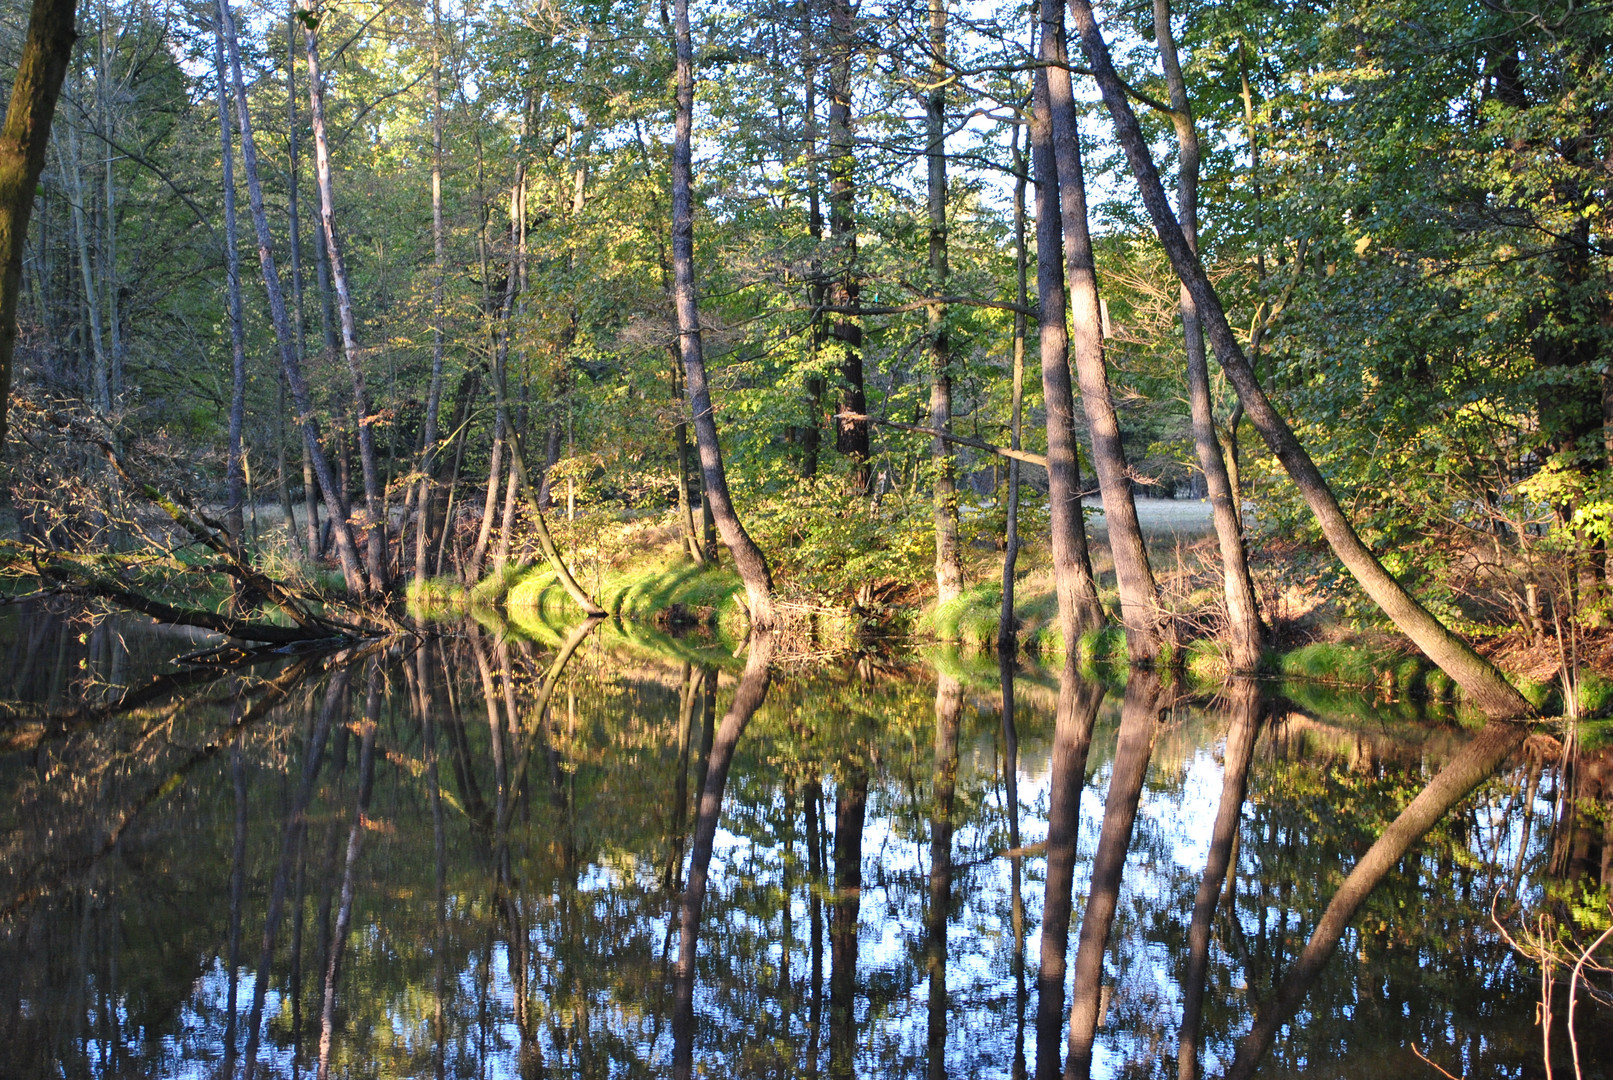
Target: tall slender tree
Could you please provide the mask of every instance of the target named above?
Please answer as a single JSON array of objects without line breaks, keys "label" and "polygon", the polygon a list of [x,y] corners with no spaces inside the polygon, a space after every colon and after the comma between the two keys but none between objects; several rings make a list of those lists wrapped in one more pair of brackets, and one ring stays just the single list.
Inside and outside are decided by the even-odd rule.
[{"label": "tall slender tree", "polygon": [[[947,305],[937,302],[927,306],[931,369],[930,378],[929,427],[938,434],[932,436],[932,487],[937,602],[945,603],[959,597],[963,588],[963,571],[960,554],[958,497],[955,474],[955,451],[945,436],[951,429],[953,372],[947,324]],[[929,87],[925,99],[926,115],[929,234],[928,261],[932,287],[937,295],[945,295],[948,275],[947,172],[945,129],[949,71],[947,55],[947,10],[945,0],[929,0]]]},{"label": "tall slender tree", "polygon": [[[1196,454],[1205,480],[1221,555],[1225,604],[1228,618],[1229,659],[1234,671],[1251,671],[1260,663],[1265,639],[1249,568],[1239,508],[1215,427],[1203,330],[1191,292],[1182,284],[1179,293],[1179,307],[1183,328],[1192,431]],[[1191,247],[1197,248],[1200,147],[1172,28],[1170,0],[1154,0],[1154,28],[1169,92],[1173,123],[1178,145],[1178,212],[1184,236]]]},{"label": "tall slender tree", "polygon": [[258,244],[259,260],[284,374],[303,430],[306,451],[311,455],[318,480],[326,500],[327,513],[348,592],[361,596],[366,590],[364,573],[350,530],[345,506],[340,500],[335,476],[320,446],[319,430],[310,392],[303,373],[281,287],[260,179],[252,126],[235,25],[228,0],[219,0],[218,10],[230,67],[238,132],[241,140],[242,164]]},{"label": "tall slender tree", "polygon": [[1088,0],[1070,0],[1070,9],[1092,71],[1152,223],[1174,269],[1192,295],[1216,355],[1255,426],[1302,493],[1331,548],[1371,598],[1408,638],[1468,693],[1472,701],[1493,719],[1517,719],[1532,715],[1535,710],[1499,670],[1421,605],[1361,540],[1324,477],[1257,380],[1226,317],[1221,301],[1171,210],[1152,155]]},{"label": "tall slender tree", "polygon": [[1068,331],[1059,203],[1059,181],[1054,156],[1047,73],[1056,58],[1051,39],[1044,33],[1039,40],[1041,64],[1033,76],[1033,106],[1029,136],[1036,179],[1036,227],[1039,351],[1046,419],[1050,542],[1061,631],[1067,652],[1074,655],[1081,634],[1103,624],[1103,612],[1096,591],[1085,529],[1081,479],[1074,425],[1074,403],[1067,357]]},{"label": "tall slender tree", "polygon": [[239,265],[233,143],[229,113],[227,68],[221,20],[214,20],[215,40],[215,65],[218,81],[218,101],[221,150],[227,307],[230,327],[231,359],[231,393],[228,422],[226,519],[231,538],[237,547],[241,545],[243,525],[242,505],[244,485],[243,437],[246,379],[245,343]]},{"label": "tall slender tree", "polygon": [[671,174],[673,217],[672,251],[674,295],[681,357],[701,467],[705,503],[711,508],[717,527],[746,588],[752,626],[759,630],[769,630],[774,622],[771,572],[766,558],[744,528],[731,501],[703,355],[694,267],[692,140],[694,95],[693,62],[688,0],[675,0],[676,109]]},{"label": "tall slender tree", "polygon": [[1142,536],[1105,359],[1094,250],[1090,233],[1079,133],[1066,47],[1063,8],[1053,1],[1042,5],[1044,40],[1055,63],[1047,69],[1053,148],[1059,179],[1063,248],[1069,287],[1072,332],[1069,351],[1088,425],[1094,469],[1099,483],[1110,550],[1113,558],[1128,651],[1133,662],[1151,662],[1168,636],[1145,543]]},{"label": "tall slender tree", "polygon": [[832,329],[838,355],[841,387],[836,424],[836,449],[852,462],[852,489],[866,494],[871,484],[870,439],[863,365],[863,329],[858,313],[860,305],[855,207],[854,138],[851,103],[854,44],[854,11],[851,0],[828,0],[830,21],[828,143],[830,233],[836,265],[827,293],[830,306],[840,314]]},{"label": "tall slender tree", "polygon": [[334,182],[326,120],[318,35],[321,18],[317,0],[301,0],[300,9],[307,65],[316,178],[320,199],[321,230],[337,304],[342,346],[352,384],[354,416],[367,511],[366,571],[371,592],[378,595],[386,590],[387,580],[388,525],[385,494],[380,478],[373,430],[377,417],[372,414],[345,258],[336,225]]}]

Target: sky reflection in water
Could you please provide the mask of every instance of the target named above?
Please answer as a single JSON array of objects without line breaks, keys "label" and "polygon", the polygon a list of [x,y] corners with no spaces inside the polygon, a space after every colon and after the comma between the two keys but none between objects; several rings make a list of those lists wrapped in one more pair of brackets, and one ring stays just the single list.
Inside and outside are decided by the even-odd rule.
[{"label": "sky reflection in water", "polygon": [[[1016,678],[1012,731],[1004,723],[996,663],[950,659],[823,671],[704,653],[658,655],[610,630],[545,646],[478,631],[325,669],[258,668],[251,686],[193,684],[110,718],[85,717],[19,735],[0,765],[5,827],[0,866],[0,1058],[5,1076],[187,1076],[308,1074],[347,1076],[1036,1076],[1038,975],[1049,864],[1072,882],[1065,978],[1049,980],[1042,1070],[1070,1069],[1071,1005],[1089,1014],[1091,1076],[1176,1076],[1196,896],[1202,906],[1200,1049],[1205,1076],[1222,1076],[1344,877],[1389,821],[1473,737],[1450,722],[1418,722],[1405,707],[1265,686],[1196,700],[1153,681],[1124,688],[1069,685],[1061,728],[1058,673],[1027,669]],[[1534,974],[1496,941],[1487,913],[1495,889],[1536,894],[1551,822],[1551,770],[1526,803],[1527,758],[1515,754],[1372,891],[1290,1021],[1259,1058],[1259,1076],[1429,1075],[1413,1044],[1459,1076],[1533,1075],[1538,1063]],[[118,648],[11,617],[0,643],[37,672],[16,682],[23,712],[58,711],[88,696],[69,680],[108,674]],[[129,632],[117,676],[136,685],[163,650]],[[1046,841],[1059,790],[1072,797],[1074,852]],[[1225,783],[1228,751],[1249,760],[1246,800]],[[1112,925],[1087,927],[1088,897],[1113,901]],[[282,896],[263,983],[259,959],[275,895]],[[1204,881],[1214,835],[1233,873]],[[1129,825],[1116,775],[1141,783]],[[1067,786],[1089,713],[1080,784]],[[697,929],[697,953],[680,957],[681,927]],[[1111,842],[1092,886],[1107,817]]]}]

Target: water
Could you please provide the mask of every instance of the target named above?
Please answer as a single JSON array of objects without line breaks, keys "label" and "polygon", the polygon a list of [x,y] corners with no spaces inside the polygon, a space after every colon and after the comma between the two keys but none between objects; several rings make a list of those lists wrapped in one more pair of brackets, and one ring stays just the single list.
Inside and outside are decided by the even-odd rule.
[{"label": "water", "polygon": [[[532,643],[473,626],[364,655],[273,659],[228,677],[147,683],[195,643],[126,621],[90,626],[13,608],[0,618],[0,659],[13,675],[0,784],[0,1075],[113,1077],[255,1075],[410,1076],[1017,1076],[1066,1065],[1075,1004],[1077,1047],[1090,1035],[1092,1076],[1177,1076],[1184,1011],[1193,1013],[1204,1076],[1254,1064],[1257,1076],[1438,1076],[1413,1048],[1459,1077],[1539,1075],[1538,969],[1501,943],[1489,916],[1493,896],[1545,912],[1551,883],[1583,879],[1572,826],[1556,817],[1556,767],[1530,751],[1513,752],[1372,889],[1264,1048],[1247,1042],[1352,866],[1444,764],[1478,752],[1472,731],[1401,705],[1252,683],[1207,700],[1143,679],[1105,689],[1051,672],[1018,671],[1008,724],[996,663],[944,657],[772,664],[616,626]],[[1580,1006],[1583,1075],[1608,1075],[1608,1014]],[[1067,948],[1058,950],[1060,881],[1071,882]],[[1572,1075],[1560,1015],[1554,1057]]]}]

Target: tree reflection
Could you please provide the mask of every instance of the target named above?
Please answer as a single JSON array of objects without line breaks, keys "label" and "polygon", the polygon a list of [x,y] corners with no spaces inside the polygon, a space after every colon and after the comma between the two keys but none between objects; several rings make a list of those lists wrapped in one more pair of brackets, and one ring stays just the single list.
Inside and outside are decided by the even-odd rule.
[{"label": "tree reflection", "polygon": [[1205,873],[1197,893],[1188,938],[1188,958],[1182,981],[1183,1014],[1178,1056],[1178,1080],[1197,1080],[1199,1073],[1199,1035],[1208,963],[1211,925],[1224,886],[1230,895],[1229,874],[1236,874],[1232,865],[1253,753],[1265,707],[1259,685],[1250,679],[1236,679],[1223,694],[1228,722],[1223,763],[1223,788],[1211,838]]},{"label": "tree reflection", "polygon": [[930,864],[926,935],[926,964],[928,979],[927,1040],[928,1077],[932,1080],[942,1080],[946,1076],[947,1006],[947,932],[950,913],[953,866],[953,807],[958,767],[958,731],[963,702],[963,687],[957,679],[945,673],[938,675],[935,705],[935,724],[930,833]]},{"label": "tree reflection", "polygon": [[727,780],[736,746],[747,724],[765,700],[771,681],[772,637],[764,632],[752,638],[748,660],[732,703],[714,737],[706,763],[697,812],[688,877],[679,907],[679,955],[675,978],[673,1074],[681,1080],[692,1076],[694,1024],[694,992],[699,930],[707,889],[709,868]]},{"label": "tree reflection", "polygon": [[1070,651],[1061,674],[1050,763],[1051,775],[1048,815],[1047,859],[1038,980],[1036,1077],[1046,1080],[1060,1075],[1068,937],[1073,901],[1072,891],[1079,825],[1080,800],[1095,719],[1104,697],[1103,685],[1081,679],[1075,650]]},{"label": "tree reflection", "polygon": [[1253,1074],[1279,1027],[1292,1017],[1345,934],[1356,911],[1387,874],[1426,833],[1457,804],[1494,773],[1528,735],[1522,725],[1491,721],[1448,763],[1389,826],[1362,857],[1334,895],[1302,953],[1284,977],[1274,997],[1258,1010],[1253,1027],[1240,1045],[1227,1075],[1229,1080],[1245,1080]]},{"label": "tree reflection", "polygon": [[1093,860],[1088,898],[1081,924],[1074,971],[1069,1052],[1065,1075],[1082,1080],[1090,1075],[1093,1044],[1100,1017],[1104,955],[1119,896],[1122,874],[1157,728],[1160,693],[1159,678],[1149,670],[1134,670],[1128,681],[1123,702],[1121,723],[1098,845]]}]

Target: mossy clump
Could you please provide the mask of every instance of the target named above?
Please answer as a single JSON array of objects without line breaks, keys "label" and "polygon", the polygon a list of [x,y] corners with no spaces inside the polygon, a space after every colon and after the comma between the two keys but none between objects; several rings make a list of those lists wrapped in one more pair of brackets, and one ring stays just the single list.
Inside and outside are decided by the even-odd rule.
[{"label": "mossy clump", "polygon": [[470,597],[455,577],[430,578],[420,583],[412,579],[406,585],[405,596],[408,607],[418,615],[426,618],[463,613]]}]

